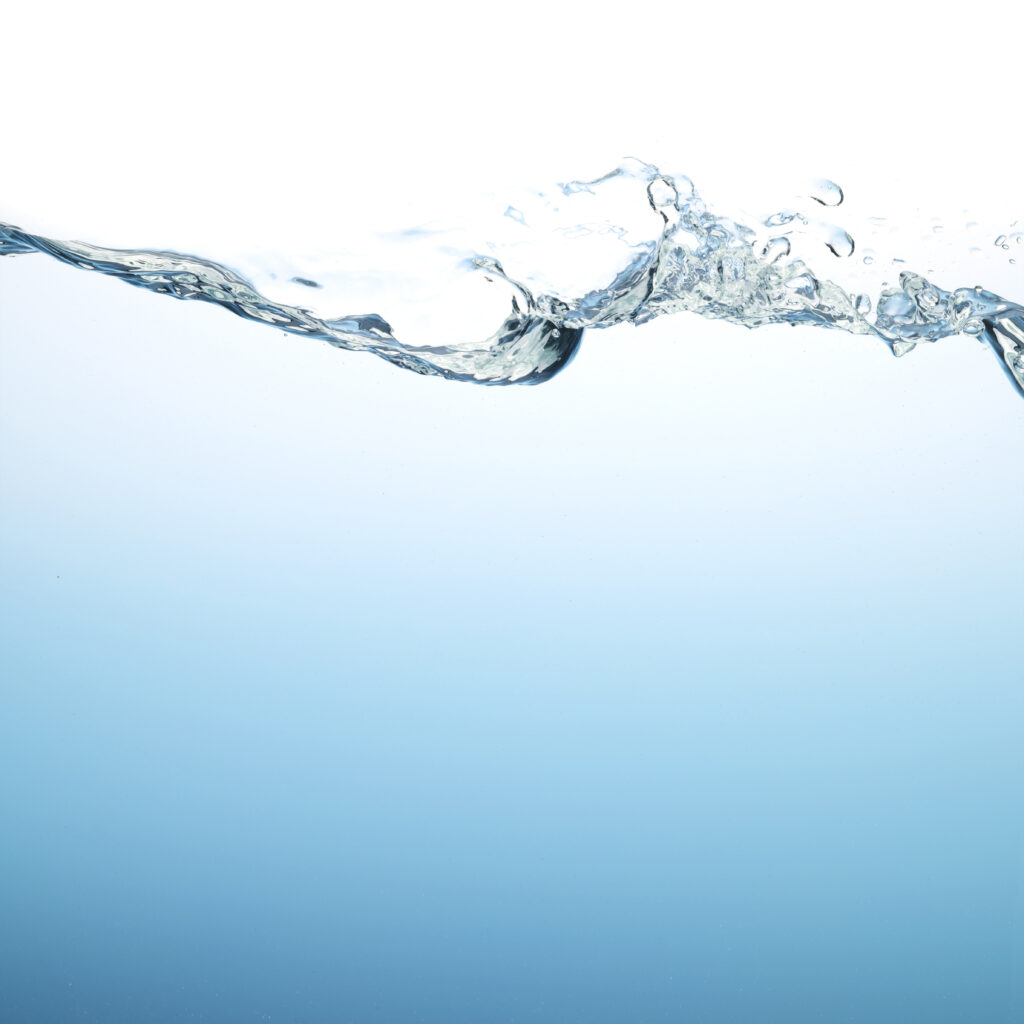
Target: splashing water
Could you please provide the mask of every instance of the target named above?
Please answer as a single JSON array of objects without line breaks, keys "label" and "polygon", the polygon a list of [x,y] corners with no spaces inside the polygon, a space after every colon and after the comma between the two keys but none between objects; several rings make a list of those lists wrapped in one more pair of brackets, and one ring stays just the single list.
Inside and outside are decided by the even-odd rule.
[{"label": "splashing water", "polygon": [[[920,274],[903,270],[897,286],[883,285],[874,301],[864,292],[851,292],[818,273],[793,251],[803,235],[814,231],[832,257],[849,260],[858,245],[843,227],[819,223],[799,210],[782,210],[764,219],[756,230],[710,211],[687,176],[664,174],[652,165],[629,159],[601,179],[563,184],[555,194],[534,193],[530,212],[510,205],[505,209],[506,230],[484,246],[467,245],[452,232],[413,230],[394,242],[415,240],[507,290],[508,311],[498,329],[480,342],[451,341],[418,345],[398,340],[391,325],[379,313],[326,317],[303,305],[271,299],[268,292],[313,295],[323,304],[333,299],[315,276],[292,274],[283,287],[275,274],[243,274],[213,261],[166,251],[108,249],[85,243],[55,241],[0,222],[0,256],[42,251],[73,266],[115,276],[135,286],[180,298],[216,303],[245,318],[324,340],[341,349],[370,352],[396,365],[423,374],[485,384],[533,384],[548,380],[572,360],[585,330],[628,322],[636,325],[683,310],[751,328],[775,323],[810,324],[881,338],[898,357],[920,344],[964,333],[990,344],[1015,387],[1024,395],[1024,307],[979,287],[939,288]],[[819,207],[838,207],[845,199],[840,186],[821,179],[812,184],[807,196]],[[348,291],[359,286],[359,274],[341,280]],[[608,213],[625,196],[626,213]],[[871,254],[861,257],[865,267],[875,261]]]}]

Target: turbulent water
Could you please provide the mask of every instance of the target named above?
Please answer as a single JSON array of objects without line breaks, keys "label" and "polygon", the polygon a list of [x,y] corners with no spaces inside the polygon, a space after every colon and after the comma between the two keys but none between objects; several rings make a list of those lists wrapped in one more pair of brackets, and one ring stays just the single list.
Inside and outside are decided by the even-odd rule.
[{"label": "turbulent water", "polygon": [[[541,383],[559,372],[575,355],[585,330],[623,323],[641,324],[664,314],[686,311],[752,328],[774,323],[809,324],[880,338],[899,357],[921,344],[965,333],[991,346],[1012,383],[1024,396],[1024,307],[978,286],[943,289],[912,270],[901,271],[897,283],[884,282],[875,296],[843,287],[810,265],[796,251],[802,235],[815,231],[828,258],[849,259],[858,247],[852,235],[838,225],[820,223],[799,210],[781,210],[749,226],[711,211],[686,176],[665,174],[652,165],[630,159],[599,180],[563,184],[553,194],[534,193],[528,213],[513,205],[505,210],[503,237],[482,245],[456,245],[444,232],[412,231],[393,241],[395,250],[414,241],[455,260],[459,268],[503,285],[508,293],[503,322],[480,342],[461,339],[454,315],[432,326],[442,339],[428,345],[400,337],[381,312],[336,316],[314,308],[338,297],[312,277],[290,275],[283,290],[276,275],[245,274],[214,261],[168,251],[106,248],[81,242],[57,241],[0,222],[0,256],[43,252],[76,267],[100,272],[158,293],[216,303],[248,319],[323,340],[341,349],[371,352],[396,365],[423,374],[492,385]],[[842,205],[843,190],[831,181],[818,181],[808,196],[820,208]],[[341,292],[360,300],[360,275],[341,275]],[[304,292],[303,305],[269,296]],[[396,282],[393,289],[396,304],[406,288]],[[404,328],[414,335],[418,326],[413,316]]]}]

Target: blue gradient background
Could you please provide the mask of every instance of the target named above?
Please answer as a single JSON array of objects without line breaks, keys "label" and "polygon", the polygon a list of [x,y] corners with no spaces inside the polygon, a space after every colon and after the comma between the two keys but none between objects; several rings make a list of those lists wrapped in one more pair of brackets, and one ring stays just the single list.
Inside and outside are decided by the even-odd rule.
[{"label": "blue gradient background", "polygon": [[986,351],[962,338],[894,363],[880,343],[810,330],[744,331],[687,317],[589,335],[575,364],[545,387],[493,390],[436,382],[31,257],[0,265],[3,674],[0,736],[0,1020],[14,1022],[551,1022],[1018,1022],[1024,1019],[1024,700],[1020,651],[1024,408]]}]

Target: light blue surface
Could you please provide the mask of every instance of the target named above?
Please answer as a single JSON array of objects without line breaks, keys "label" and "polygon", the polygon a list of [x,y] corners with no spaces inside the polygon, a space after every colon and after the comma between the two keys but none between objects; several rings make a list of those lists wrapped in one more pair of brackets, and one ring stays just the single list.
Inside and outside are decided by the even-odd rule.
[{"label": "light blue surface", "polygon": [[[501,392],[429,380],[26,257],[0,266],[3,701],[0,729],[0,1020],[16,1022],[569,1022],[680,1021],[1012,1024],[1024,1018],[1024,674],[1020,659],[1024,409],[973,341],[894,364],[880,345],[806,330],[746,332],[682,317],[584,340],[583,356],[550,385]],[[629,368],[613,355],[621,344],[637,350]]]}]

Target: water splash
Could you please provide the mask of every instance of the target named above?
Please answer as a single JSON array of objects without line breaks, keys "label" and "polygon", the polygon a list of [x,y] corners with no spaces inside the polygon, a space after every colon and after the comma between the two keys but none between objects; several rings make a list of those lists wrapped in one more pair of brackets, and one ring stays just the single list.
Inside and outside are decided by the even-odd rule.
[{"label": "water splash", "polygon": [[[455,233],[414,229],[403,238],[424,241],[454,259],[461,271],[482,275],[506,289],[507,311],[498,329],[478,342],[449,341],[417,345],[401,340],[380,313],[333,316],[268,297],[269,284],[210,260],[165,251],[109,249],[81,242],[55,241],[0,222],[0,256],[41,251],[75,267],[101,272],[161,294],[216,303],[247,319],[323,340],[345,350],[370,352],[398,366],[423,374],[485,384],[535,384],[549,379],[572,360],[585,330],[628,322],[639,325],[665,314],[686,311],[752,328],[775,323],[810,324],[880,338],[899,357],[918,345],[961,334],[989,343],[1014,386],[1024,395],[1024,307],[977,286],[942,289],[917,272],[902,271],[896,287],[885,283],[874,300],[862,290],[847,290],[794,254],[794,242],[816,237],[828,258],[870,265],[874,255],[850,261],[858,245],[841,225],[821,222],[799,210],[778,210],[754,228],[712,212],[686,176],[665,174],[652,165],[629,159],[601,179],[563,183],[555,194],[533,193],[531,210],[509,205],[504,212],[505,233],[484,245],[456,244]],[[844,191],[832,181],[817,180],[806,194],[819,207],[838,207],[844,202]],[[314,297],[324,290],[319,275],[291,274],[287,282]],[[1007,237],[995,243],[1008,248]]]}]

